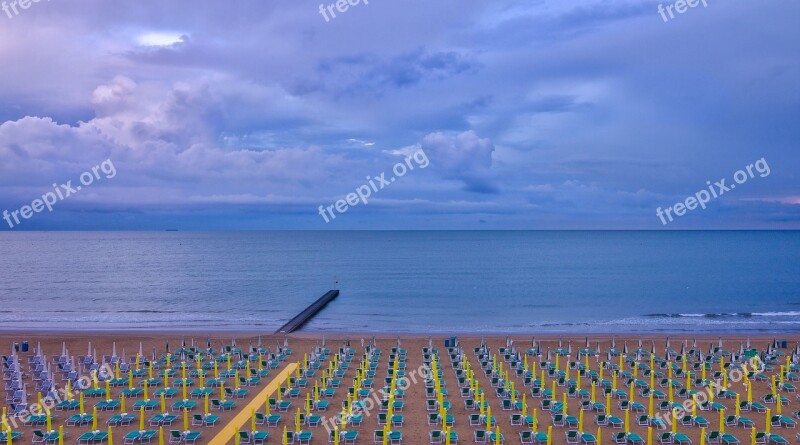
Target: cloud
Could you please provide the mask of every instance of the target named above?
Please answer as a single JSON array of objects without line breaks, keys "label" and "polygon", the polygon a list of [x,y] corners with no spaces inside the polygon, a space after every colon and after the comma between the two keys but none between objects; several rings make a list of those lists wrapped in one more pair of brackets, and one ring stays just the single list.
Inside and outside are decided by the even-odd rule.
[{"label": "cloud", "polygon": [[492,154],[495,148],[489,139],[481,139],[475,132],[470,130],[453,136],[438,132],[427,135],[420,144],[421,148],[427,153],[435,170],[439,171],[444,178],[462,181],[466,190],[479,193],[497,193],[499,189],[494,185],[491,171],[492,163]]}]

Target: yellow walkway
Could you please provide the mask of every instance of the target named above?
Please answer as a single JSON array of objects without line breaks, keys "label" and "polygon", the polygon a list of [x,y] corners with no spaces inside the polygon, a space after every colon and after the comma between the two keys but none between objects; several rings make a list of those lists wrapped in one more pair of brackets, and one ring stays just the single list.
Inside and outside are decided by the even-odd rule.
[{"label": "yellow walkway", "polygon": [[291,376],[298,366],[298,363],[289,363],[283,371],[282,371],[247,405],[218,433],[209,441],[209,445],[226,445],[233,442],[234,436],[251,419],[251,415],[253,408],[257,411],[265,405],[266,401],[275,391],[280,389],[282,383]]}]

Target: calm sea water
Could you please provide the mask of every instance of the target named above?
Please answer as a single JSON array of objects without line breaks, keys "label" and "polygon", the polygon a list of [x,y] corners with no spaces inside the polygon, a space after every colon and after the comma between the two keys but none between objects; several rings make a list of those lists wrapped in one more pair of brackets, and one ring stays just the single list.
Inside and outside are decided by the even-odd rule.
[{"label": "calm sea water", "polygon": [[0,328],[77,329],[172,329],[263,330],[270,333],[338,282],[342,295],[306,326],[306,330],[461,333],[468,332],[511,333],[562,332],[737,332],[760,333],[800,331],[800,232],[410,232],[254,232],[226,233],[152,232],[0,232]]}]

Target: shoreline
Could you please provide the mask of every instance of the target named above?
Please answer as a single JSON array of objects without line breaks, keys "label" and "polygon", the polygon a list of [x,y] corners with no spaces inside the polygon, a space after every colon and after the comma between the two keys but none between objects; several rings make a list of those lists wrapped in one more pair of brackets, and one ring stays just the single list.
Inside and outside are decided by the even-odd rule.
[{"label": "shoreline", "polygon": [[594,333],[567,332],[563,333],[495,333],[473,332],[455,332],[451,334],[415,332],[411,333],[405,332],[319,331],[299,331],[291,333],[281,333],[247,330],[236,331],[202,330],[173,331],[169,330],[97,330],[93,329],[73,330],[21,330],[0,328],[0,340],[10,336],[28,336],[46,338],[103,337],[101,336],[156,338],[233,338],[272,338],[306,340],[359,338],[394,339],[423,339],[444,340],[453,337],[468,339],[478,339],[482,338],[494,340],[510,338],[517,342],[534,340],[556,341],[560,339],[567,341],[583,341],[587,338],[591,341],[610,341],[615,339],[619,341],[663,341],[668,338],[675,341],[688,339],[707,340],[744,340],[750,339],[762,341],[766,339],[792,340],[800,341],[800,331],[773,333],[736,333],[680,332],[616,333],[612,332]]},{"label": "shoreline", "polygon": [[449,333],[440,332],[372,331],[354,331],[342,330],[320,331],[305,331],[301,330],[291,333],[282,333],[249,329],[235,330],[193,329],[181,330],[135,328],[129,329],[21,329],[0,327],[0,337],[7,335],[32,335],[49,336],[72,335],[123,335],[138,334],[148,336],[156,335],[173,336],[200,336],[204,335],[227,336],[259,336],[301,338],[317,338],[335,336],[366,336],[380,338],[426,338],[443,339],[455,336],[471,338],[478,337],[495,338],[506,337],[517,338],[521,337],[552,338],[625,338],[651,338],[658,339],[666,337],[686,337],[707,338],[711,337],[734,338],[763,338],[785,336],[800,336],[800,330],[789,330],[770,332],[745,332],[679,331],[605,332],[591,332],[569,331],[560,332],[540,331],[519,332],[515,331],[453,331]]}]

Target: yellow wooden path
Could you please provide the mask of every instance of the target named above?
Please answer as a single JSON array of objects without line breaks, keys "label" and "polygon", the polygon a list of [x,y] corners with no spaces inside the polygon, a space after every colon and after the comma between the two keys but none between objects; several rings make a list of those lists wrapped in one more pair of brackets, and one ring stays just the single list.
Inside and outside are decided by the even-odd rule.
[{"label": "yellow wooden path", "polygon": [[225,445],[233,443],[234,437],[245,424],[250,421],[252,410],[258,410],[265,405],[266,401],[276,390],[280,390],[281,386],[295,371],[298,366],[298,363],[289,363],[283,371],[282,371],[248,404],[227,424],[209,441],[209,445]]}]

